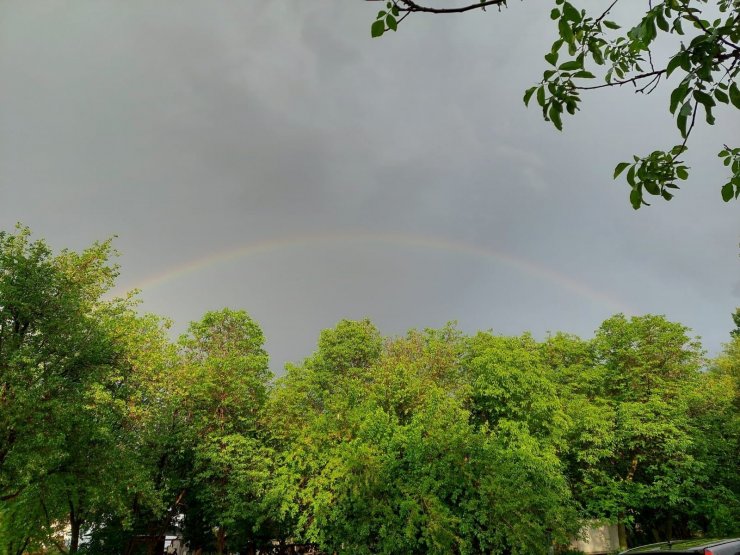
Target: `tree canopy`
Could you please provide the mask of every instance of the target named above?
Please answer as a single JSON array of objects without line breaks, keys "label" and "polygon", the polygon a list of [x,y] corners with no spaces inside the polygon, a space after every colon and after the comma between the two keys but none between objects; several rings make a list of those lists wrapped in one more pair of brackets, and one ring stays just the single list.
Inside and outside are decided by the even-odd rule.
[{"label": "tree canopy", "polygon": [[370,320],[344,320],[319,334],[316,351],[275,379],[270,372],[261,328],[244,310],[209,311],[177,340],[171,340],[165,318],[137,313],[135,298],[104,299],[117,273],[109,240],[79,252],[54,253],[43,240],[32,240],[28,228],[0,235],[0,554],[163,553],[165,535],[177,533],[200,553],[254,553],[256,549],[304,543],[323,553],[410,554],[543,554],[552,548],[564,553],[585,523],[616,523],[622,545],[697,535],[727,535],[740,533],[740,484],[736,461],[740,443],[740,337],[732,337],[719,357],[709,360],[685,326],[656,315],[610,317],[587,340],[560,332],[539,340],[530,335],[502,336],[486,330],[467,335],[451,324],[438,329],[410,330],[402,336],[386,337]]},{"label": "tree canopy", "polygon": [[[587,92],[610,87],[627,87],[641,94],[649,94],[661,87],[671,87],[668,109],[675,119],[678,137],[675,145],[664,145],[648,154],[636,154],[631,161],[619,162],[614,171],[614,179],[625,174],[631,206],[638,210],[652,196],[672,200],[681,181],[688,180],[690,169],[681,158],[688,149],[690,136],[696,125],[702,120],[708,125],[715,125],[715,108],[723,104],[740,111],[740,2],[736,0],[667,0],[647,3],[640,10],[639,16],[631,20],[617,21],[611,16],[624,2],[616,0],[582,8],[568,0],[555,0],[550,15],[556,28],[556,38],[544,58],[548,64],[539,83],[527,89],[523,96],[525,104],[535,101],[542,110],[543,118],[562,131],[564,114],[573,115],[580,110],[582,95]],[[467,3],[451,2],[443,6],[415,0],[370,0],[384,3],[371,26],[371,35],[376,38],[394,30],[411,14],[452,14],[506,7],[508,0],[484,0]],[[740,197],[740,146],[718,144],[719,161],[728,169],[727,180],[719,186],[721,198],[726,202]]]}]

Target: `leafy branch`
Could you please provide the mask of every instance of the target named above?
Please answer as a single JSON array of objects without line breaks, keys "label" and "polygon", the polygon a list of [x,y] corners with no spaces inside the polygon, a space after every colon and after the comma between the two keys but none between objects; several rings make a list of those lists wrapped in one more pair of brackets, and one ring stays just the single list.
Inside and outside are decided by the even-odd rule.
[{"label": "leafy branch", "polygon": [[[730,13],[729,17],[711,22],[701,18],[701,10],[693,6],[698,0],[667,0],[649,8],[639,22],[625,33],[611,39],[610,34],[622,26],[605,18],[619,0],[615,0],[597,19],[589,17],[585,10],[579,10],[566,0],[556,0],[556,6],[551,13],[551,18],[557,21],[559,37],[544,58],[553,68],[546,70],[540,83],[525,92],[524,100],[527,105],[534,96],[543,110],[543,116],[562,131],[562,112],[575,113],[581,100],[579,92],[632,84],[636,93],[651,94],[662,80],[680,69],[685,75],[671,93],[669,109],[674,116],[683,142],[667,151],[655,151],[644,157],[634,156],[634,163],[621,162],[614,171],[615,179],[629,166],[626,177],[630,190],[630,202],[635,209],[648,204],[643,198],[645,193],[669,200],[675,195],[670,189],[679,189],[676,180],[688,179],[688,168],[677,158],[687,150],[688,139],[695,126],[699,105],[704,109],[707,124],[712,125],[716,122],[712,112],[718,101],[740,109],[740,93],[737,82],[740,65],[740,48],[736,43],[740,37],[740,3],[736,0],[722,0],[718,3],[721,13]],[[689,22],[696,32],[687,46],[682,42],[679,50],[659,70],[654,67],[651,46],[661,33],[685,36],[683,24]],[[588,62],[607,67],[602,84],[586,84],[597,77],[585,67]],[[739,175],[731,162],[733,173],[729,183],[722,190],[722,198],[726,201],[736,197],[733,182]],[[558,65],[559,55],[564,48],[569,58]]]},{"label": "leafy branch", "polygon": [[[702,107],[707,125],[715,124],[713,110],[719,102],[740,109],[740,0],[665,0],[657,3],[649,2],[647,9],[634,25],[621,32],[622,26],[607,18],[620,0],[614,0],[595,18],[584,9],[578,9],[568,0],[556,0],[550,16],[557,26],[558,37],[544,58],[549,65],[538,84],[525,90],[524,101],[527,106],[533,98],[541,108],[544,120],[552,122],[559,131],[563,129],[563,113],[574,115],[580,108],[581,92],[632,85],[636,93],[649,94],[675,74],[683,74],[671,93],[669,107],[683,142],[666,151],[658,150],[644,157],[633,156],[634,163],[619,163],[614,173],[616,179],[628,166],[635,169],[625,174],[630,188],[630,202],[635,209],[648,204],[643,197],[645,193],[670,200],[678,186],[675,181],[688,179],[688,169],[678,157],[687,151],[689,137],[696,124],[698,109]],[[371,27],[372,37],[379,37],[389,30],[396,31],[399,22],[412,12],[440,14],[461,13],[491,6],[506,7],[506,0],[492,0],[470,3],[455,7],[439,8],[422,5],[416,0],[391,0],[386,2],[386,9],[380,11]],[[725,202],[737,197],[740,177],[735,150],[726,146],[720,153],[732,173],[721,194]],[[670,35],[682,37],[678,50],[656,67],[652,49],[658,39]],[[720,16],[711,21],[705,18],[704,11],[719,12]],[[594,83],[599,68],[603,70],[603,83]]]},{"label": "leafy branch", "polygon": [[[410,14],[415,12],[433,14],[442,14],[463,13],[475,10],[480,10],[485,11],[487,7],[495,6],[500,8],[507,6],[507,0],[482,0],[469,4],[454,7],[440,8],[423,5],[413,0],[392,0],[386,2],[386,9],[378,12],[376,19],[371,26],[371,35],[373,38],[381,36],[389,30],[396,31],[398,24]],[[369,2],[381,2],[386,0],[365,0]]]}]

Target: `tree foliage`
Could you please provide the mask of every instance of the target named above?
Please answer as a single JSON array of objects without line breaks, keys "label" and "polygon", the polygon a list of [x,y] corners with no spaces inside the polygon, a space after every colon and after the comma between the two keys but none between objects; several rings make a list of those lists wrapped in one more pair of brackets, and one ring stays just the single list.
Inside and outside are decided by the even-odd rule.
[{"label": "tree foliage", "polygon": [[589,340],[558,332],[541,342],[528,334],[508,338],[488,331],[466,336],[453,325],[386,338],[369,320],[344,321],[320,333],[316,351],[273,381],[260,327],[246,312],[227,309],[207,313],[176,341],[170,339],[166,319],[137,313],[134,298],[103,299],[116,274],[110,242],[98,243],[80,253],[64,251],[55,255],[43,241],[33,241],[27,228],[0,237],[0,553],[162,553],[166,534],[177,532],[201,553],[252,552],[259,547],[306,542],[326,553],[544,554],[552,547],[564,549],[587,521],[618,523],[623,545],[694,535],[731,535],[740,532],[740,488],[736,456],[740,446],[740,338],[733,336],[720,356],[709,362],[688,329],[661,316],[609,317]]},{"label": "tree foliage", "polygon": [[[681,158],[688,149],[688,140],[699,118],[712,126],[715,122],[714,109],[723,104],[740,111],[740,2],[736,0],[666,0],[648,3],[632,21],[616,21],[610,16],[626,3],[614,0],[598,9],[589,5],[582,8],[568,0],[556,0],[550,14],[557,29],[557,38],[544,58],[548,65],[539,83],[526,90],[523,101],[528,105],[533,99],[540,106],[544,119],[562,131],[564,114],[574,115],[578,111],[584,92],[605,88],[626,86],[638,93],[649,94],[665,84],[671,87],[668,109],[675,119],[678,135],[677,144],[642,155],[634,155],[632,161],[620,162],[614,170],[614,179],[624,173],[630,189],[629,201],[635,210],[647,204],[652,195],[671,201],[681,181],[688,179],[690,169]],[[370,27],[373,38],[398,29],[398,24],[414,13],[450,14],[506,6],[507,0],[492,0],[440,7],[409,0],[389,0]],[[720,188],[721,199],[728,201],[740,197],[740,146],[717,145],[719,158],[728,170],[727,180]]]},{"label": "tree foliage", "polygon": [[[192,517],[193,508],[202,513],[198,517],[214,529],[216,553],[226,553],[227,544],[234,548],[247,542],[259,517],[260,488],[269,470],[271,453],[260,437],[259,417],[267,395],[267,385],[270,378],[267,355],[263,348],[263,335],[258,325],[244,312],[226,310],[206,313],[200,322],[192,323],[188,333],[180,339],[184,367],[178,378],[183,381],[182,409],[186,412],[193,466],[187,498],[196,501],[192,506],[185,505],[185,518]],[[247,537],[239,537],[242,530],[246,531]]]}]

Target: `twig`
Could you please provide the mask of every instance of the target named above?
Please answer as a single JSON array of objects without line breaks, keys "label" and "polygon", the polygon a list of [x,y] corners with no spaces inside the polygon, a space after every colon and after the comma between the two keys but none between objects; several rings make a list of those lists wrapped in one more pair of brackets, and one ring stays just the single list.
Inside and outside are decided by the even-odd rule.
[{"label": "twig", "polygon": [[594,25],[598,24],[599,23],[609,14],[612,9],[619,1],[620,0],[614,0],[610,6],[594,21]]},{"label": "twig", "polygon": [[684,152],[689,137],[695,125],[696,115],[698,111],[698,102],[694,102],[691,121],[688,129],[684,138],[682,142],[681,147],[678,153],[672,157],[671,163],[675,162],[680,155]]}]

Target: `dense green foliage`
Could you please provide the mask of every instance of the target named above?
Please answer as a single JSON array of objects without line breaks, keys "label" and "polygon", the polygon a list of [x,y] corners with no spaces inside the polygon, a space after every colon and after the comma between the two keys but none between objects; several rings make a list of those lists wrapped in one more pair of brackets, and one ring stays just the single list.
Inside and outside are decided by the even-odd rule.
[{"label": "dense green foliage", "polygon": [[368,321],[343,321],[320,334],[316,351],[276,380],[270,375],[261,329],[244,311],[209,312],[175,343],[169,340],[166,320],[136,312],[133,298],[103,300],[116,275],[109,241],[78,253],[53,254],[43,241],[32,241],[27,228],[0,235],[0,553],[161,553],[165,534],[176,531],[203,553],[249,552],[272,541],[316,544],[325,553],[545,554],[549,547],[563,548],[591,521],[616,523],[623,543],[702,534],[723,535],[740,533],[740,338],[735,334],[717,360],[708,360],[687,329],[660,316],[611,317],[601,325],[591,340],[557,333],[540,342],[529,335],[506,337],[483,331],[469,337],[450,326],[386,338]]},{"label": "dense green foliage", "polygon": [[[701,108],[707,125],[715,124],[714,110],[721,104],[740,111],[740,0],[667,0],[643,3],[635,20],[618,23],[609,15],[630,3],[611,0],[580,8],[568,0],[556,0],[550,16],[557,26],[557,38],[544,58],[548,65],[539,84],[527,89],[523,98],[527,105],[533,98],[542,109],[543,117],[559,130],[563,128],[563,113],[574,115],[580,108],[582,92],[602,88],[627,86],[636,92],[648,95],[669,80],[673,80],[668,109],[675,118],[681,142],[664,150],[657,150],[616,166],[614,179],[624,172],[630,189],[630,202],[635,210],[646,204],[650,194],[671,201],[681,181],[689,178],[689,169],[680,158],[686,152],[689,137],[697,122],[697,116]],[[508,5],[506,0],[479,0],[442,6],[414,0],[389,0],[378,13],[371,27],[372,37],[378,37],[390,30],[396,31],[399,23],[412,13],[458,13]],[[720,188],[723,201],[740,198],[740,148],[718,144],[720,160],[730,170],[727,180]],[[603,83],[593,83],[601,75]]]}]

